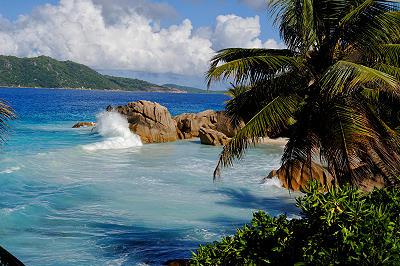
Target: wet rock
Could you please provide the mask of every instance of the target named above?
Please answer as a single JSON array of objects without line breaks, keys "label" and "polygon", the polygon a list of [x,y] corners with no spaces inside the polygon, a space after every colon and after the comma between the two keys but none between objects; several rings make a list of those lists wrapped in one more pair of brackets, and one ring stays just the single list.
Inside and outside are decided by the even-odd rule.
[{"label": "wet rock", "polygon": [[[177,130],[179,139],[188,139],[196,137],[199,137],[200,131],[201,128],[212,129],[223,133],[228,137],[233,137],[236,133],[237,129],[233,126],[229,118],[224,111],[219,111],[208,110],[198,113],[187,113],[176,116],[174,119],[177,125]],[[243,122],[239,127],[244,126]]]},{"label": "wet rock", "polygon": [[72,128],[90,127],[92,127],[96,126],[96,123],[94,122],[79,122],[75,124],[75,126],[74,124]]},{"label": "wet rock", "polygon": [[[286,171],[286,166],[282,166],[280,169],[271,171],[270,173],[264,180],[275,177],[279,179],[283,187],[291,190],[298,191],[303,191],[307,189],[308,183],[312,180],[317,180],[321,185],[327,189],[333,186],[334,182],[333,175],[324,167],[317,163],[312,162],[310,171],[309,167],[304,167],[299,163],[295,163],[292,167],[292,171]],[[358,182],[357,185],[359,188],[365,191],[371,191],[375,188],[381,188],[385,186],[384,178],[378,175],[373,179],[364,179]],[[290,180],[287,178],[290,177]]]},{"label": "wet rock", "polygon": [[120,106],[115,108],[116,111],[126,116],[130,125],[131,131],[139,135],[143,143],[158,143],[175,141],[178,139],[176,126],[176,122],[172,118],[167,108],[157,103],[148,101],[140,100],[142,101],[132,102],[124,106]]},{"label": "wet rock", "polygon": [[302,167],[301,163],[296,163],[292,166],[290,171],[286,171],[286,165],[282,166],[280,169],[271,171],[270,173],[264,180],[271,178],[278,178],[284,188],[290,189],[296,191],[302,191],[306,189],[310,180],[315,179],[319,181],[323,186],[328,187],[332,186],[333,178],[326,168],[318,164],[313,162],[311,165],[311,172],[309,167]]},{"label": "wet rock", "polygon": [[201,129],[200,127],[199,134],[200,140],[202,144],[209,145],[218,146],[227,144],[229,142],[230,138],[227,137],[224,133],[211,129],[202,127]]}]

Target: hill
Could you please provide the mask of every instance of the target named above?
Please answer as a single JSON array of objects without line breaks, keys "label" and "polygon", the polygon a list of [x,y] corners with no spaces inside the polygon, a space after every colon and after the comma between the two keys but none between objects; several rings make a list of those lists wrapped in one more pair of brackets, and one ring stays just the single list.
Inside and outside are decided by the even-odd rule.
[{"label": "hill", "polygon": [[0,56],[0,87],[31,87],[54,88],[98,89],[103,90],[147,91],[150,92],[187,92],[174,88],[169,88],[150,83],[142,80],[116,77],[103,75],[84,65],[69,61],[59,61],[45,56],[41,56],[33,58],[20,58],[12,56]]}]

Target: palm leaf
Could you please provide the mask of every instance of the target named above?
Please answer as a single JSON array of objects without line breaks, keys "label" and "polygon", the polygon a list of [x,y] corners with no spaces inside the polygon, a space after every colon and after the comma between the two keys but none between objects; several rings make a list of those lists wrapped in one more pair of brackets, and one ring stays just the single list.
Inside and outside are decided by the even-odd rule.
[{"label": "palm leaf", "polygon": [[375,69],[387,74],[391,75],[393,77],[397,80],[400,81],[400,67],[398,67],[382,63],[379,63],[374,66]]},{"label": "palm leaf", "polygon": [[348,94],[352,92],[363,85],[373,85],[374,88],[378,88],[389,93],[395,97],[400,98],[400,85],[397,79],[389,74],[363,65],[354,63],[347,61],[339,61],[328,69],[321,81],[321,88],[332,97],[341,94]]},{"label": "palm leaf", "polygon": [[375,2],[375,0],[366,0],[354,8],[348,13],[347,13],[345,17],[343,17],[339,23],[339,26],[344,29],[348,26],[348,24],[352,22],[360,16],[360,14],[368,8],[372,6]]},{"label": "palm leaf", "polygon": [[[208,83],[208,87],[214,81],[226,80],[230,78],[234,79],[235,83],[242,83],[249,80],[255,82],[269,76],[271,76],[290,67],[298,68],[300,64],[298,58],[284,55],[270,55],[266,49],[230,49],[228,50],[224,50],[213,58],[210,68],[206,76]],[[260,55],[260,52],[265,53]],[[284,50],[282,53],[286,53]]]},{"label": "palm leaf", "polygon": [[396,11],[390,11],[390,12],[382,10],[378,12],[376,6],[373,5],[372,12],[366,14],[355,23],[343,30],[343,40],[357,47],[361,50],[367,52],[372,51],[372,53],[379,53],[379,47],[386,43],[395,43],[399,41],[400,35],[400,28],[392,25],[400,25],[400,13]]},{"label": "palm leaf", "polygon": [[224,147],[214,173],[214,178],[220,175],[221,167],[225,167],[231,165],[234,159],[240,159],[243,155],[245,151],[250,145],[254,145],[259,142],[260,138],[266,137],[269,131],[279,130],[287,126],[289,120],[294,114],[300,101],[299,97],[295,95],[290,95],[288,96],[278,96],[264,106],[261,111],[257,114],[241,129],[237,133]]},{"label": "palm leaf", "polygon": [[234,125],[238,125],[241,121],[248,122],[264,107],[263,103],[271,101],[276,97],[283,95],[295,94],[302,95],[307,94],[306,89],[308,85],[307,73],[299,71],[288,71],[274,77],[274,78],[257,83],[248,86],[246,91],[229,100],[226,105],[227,114],[231,119]]},{"label": "palm leaf", "polygon": [[400,44],[383,44],[385,45],[380,45],[377,50],[377,54],[380,59],[387,64],[389,64],[395,66],[400,66]]}]

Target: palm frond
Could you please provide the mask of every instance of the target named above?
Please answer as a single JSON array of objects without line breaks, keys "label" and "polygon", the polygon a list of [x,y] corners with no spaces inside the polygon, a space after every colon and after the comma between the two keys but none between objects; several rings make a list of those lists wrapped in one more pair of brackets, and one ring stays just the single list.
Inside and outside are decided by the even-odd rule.
[{"label": "palm frond", "polygon": [[280,74],[271,79],[250,85],[247,90],[236,97],[229,100],[226,105],[227,114],[231,119],[234,125],[238,125],[242,121],[247,122],[253,118],[264,106],[263,103],[271,101],[276,97],[282,95],[287,95],[294,94],[303,95],[307,92],[301,90],[307,88],[308,84],[307,73],[296,71],[290,71]]},{"label": "palm frond", "polygon": [[234,159],[240,159],[243,155],[245,151],[249,146],[254,145],[259,142],[260,138],[266,137],[269,131],[280,130],[288,125],[289,119],[292,118],[300,101],[299,97],[295,95],[290,95],[288,96],[278,96],[264,106],[261,111],[257,114],[241,129],[235,135],[223,149],[218,163],[214,173],[214,178],[220,175],[221,168],[231,165]]},{"label": "palm frond", "polygon": [[[269,76],[272,76],[278,72],[283,71],[289,68],[298,68],[300,65],[299,59],[291,56],[270,54],[270,50],[266,49],[228,49],[220,52],[212,59],[210,67],[206,75],[206,79],[208,80],[208,85],[209,87],[212,81],[227,80],[232,77],[235,83],[242,83],[246,81],[256,82],[258,80],[264,79]],[[288,52],[285,51],[280,51],[284,54]],[[272,50],[276,52],[280,50]]]},{"label": "palm frond", "polygon": [[400,83],[396,78],[384,72],[359,64],[354,63],[347,61],[339,61],[328,69],[321,81],[321,86],[323,91],[327,92],[330,96],[334,96],[342,94],[348,94],[363,85],[373,85],[373,87],[389,93],[394,97],[399,98],[400,96]]},{"label": "palm frond", "polygon": [[390,43],[392,44],[384,44],[379,46],[375,55],[379,56],[380,61],[390,65],[400,67],[400,44],[394,44]]},{"label": "palm frond", "polygon": [[382,63],[379,63],[374,66],[375,69],[387,74],[388,74],[393,77],[400,82],[400,67],[398,67]]},{"label": "palm frond", "polygon": [[348,13],[343,17],[339,23],[339,26],[343,28],[344,30],[348,25],[348,24],[359,18],[360,14],[368,8],[372,6],[375,2],[375,0],[366,0],[364,1],[355,7]]},{"label": "palm frond", "polygon": [[395,43],[399,41],[400,37],[400,29],[394,25],[400,25],[400,13],[397,11],[385,11],[386,7],[381,8],[381,11],[376,5],[371,6],[371,11],[366,13],[356,22],[355,22],[343,30],[343,41],[351,44],[361,50],[366,52],[379,53],[379,47],[386,43]]}]

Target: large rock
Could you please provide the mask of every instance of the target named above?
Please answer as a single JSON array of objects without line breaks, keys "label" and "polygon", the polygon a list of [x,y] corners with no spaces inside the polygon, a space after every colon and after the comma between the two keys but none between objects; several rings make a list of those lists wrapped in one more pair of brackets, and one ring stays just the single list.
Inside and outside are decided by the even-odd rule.
[{"label": "large rock", "polygon": [[310,180],[315,179],[319,181],[323,186],[328,187],[332,186],[333,179],[332,175],[322,166],[316,163],[312,163],[311,168],[311,172],[309,167],[302,167],[299,163],[295,163],[292,167],[292,171],[286,171],[286,165],[282,166],[280,169],[271,171],[271,172],[264,180],[275,177],[279,179],[283,187],[296,191],[301,191],[306,189]]},{"label": "large rock", "polygon": [[[307,187],[310,180],[316,180],[326,188],[328,188],[334,185],[333,177],[326,168],[317,163],[313,162],[311,166],[311,170],[307,167],[302,168],[300,163],[293,165],[292,170],[293,171],[287,172],[284,166],[277,170],[273,170],[264,180],[275,177],[279,179],[283,187],[296,191],[304,191]],[[358,182],[357,185],[359,188],[365,191],[371,191],[375,188],[380,188],[384,187],[384,180],[381,176],[377,176],[373,179],[364,179]],[[291,177],[289,181],[288,175]]]},{"label": "large rock", "polygon": [[[174,119],[176,121],[178,136],[181,139],[188,139],[192,138],[199,137],[201,127],[202,128],[215,130],[224,134],[228,137],[232,137],[236,134],[236,130],[233,126],[229,118],[224,111],[219,111],[208,110],[195,114],[191,113],[187,113],[176,116]],[[242,123],[239,127],[244,125]]]},{"label": "large rock", "polygon": [[141,100],[142,101],[128,103],[126,106],[120,106],[116,108],[116,111],[126,116],[130,125],[130,130],[139,135],[143,143],[158,143],[176,141],[177,139],[177,133],[176,124],[166,107],[160,105],[160,104],[153,102]]},{"label": "large rock", "polygon": [[202,144],[217,146],[224,145],[228,143],[230,139],[230,138],[225,135],[224,133],[208,128],[206,128],[202,127],[201,129],[200,127],[199,134],[200,140]]},{"label": "large rock", "polygon": [[[198,113],[185,113],[172,118],[166,107],[162,106],[157,103],[142,100],[137,102],[132,102],[124,106],[120,106],[115,108],[108,106],[107,111],[115,110],[126,116],[130,125],[130,129],[141,137],[142,142],[147,143],[157,143],[174,141],[178,139],[188,139],[200,137],[203,144],[214,145],[222,145],[226,144],[228,140],[236,134],[237,129],[234,128],[229,118],[224,111],[218,111],[208,110]],[[245,124],[241,123],[238,128]],[[204,130],[200,133],[202,127]],[[203,131],[207,129],[209,131]]]},{"label": "large rock", "polygon": [[96,126],[96,123],[94,122],[79,122],[75,124],[75,126],[74,124],[72,128],[90,127],[92,127]]}]

